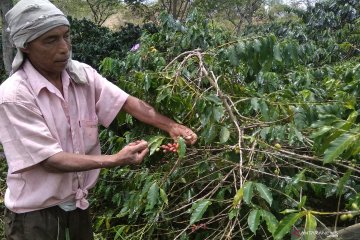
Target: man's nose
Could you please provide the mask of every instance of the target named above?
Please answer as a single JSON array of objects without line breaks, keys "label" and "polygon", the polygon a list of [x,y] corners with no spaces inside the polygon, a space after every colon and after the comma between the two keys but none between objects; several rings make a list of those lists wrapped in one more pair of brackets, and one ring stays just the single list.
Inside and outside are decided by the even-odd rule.
[{"label": "man's nose", "polygon": [[71,49],[71,44],[69,40],[68,39],[62,38],[59,43],[59,49],[62,53],[66,53],[70,51]]}]

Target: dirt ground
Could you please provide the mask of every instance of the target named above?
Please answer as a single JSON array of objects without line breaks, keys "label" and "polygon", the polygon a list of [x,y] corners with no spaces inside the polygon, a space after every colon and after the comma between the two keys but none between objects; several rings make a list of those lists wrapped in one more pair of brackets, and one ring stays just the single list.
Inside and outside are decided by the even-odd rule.
[{"label": "dirt ground", "polygon": [[117,30],[119,27],[123,26],[127,23],[132,23],[136,25],[141,24],[141,20],[139,19],[137,19],[129,13],[124,13],[120,12],[110,16],[104,23],[103,26],[107,27],[113,30]]}]

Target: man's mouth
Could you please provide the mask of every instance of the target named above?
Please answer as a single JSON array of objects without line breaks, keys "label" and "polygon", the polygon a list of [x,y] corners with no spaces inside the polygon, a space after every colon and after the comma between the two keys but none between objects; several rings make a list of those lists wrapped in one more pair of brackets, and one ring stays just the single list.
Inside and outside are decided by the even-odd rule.
[{"label": "man's mouth", "polygon": [[66,59],[57,60],[56,62],[61,63],[67,63],[69,59],[70,58],[66,58]]}]

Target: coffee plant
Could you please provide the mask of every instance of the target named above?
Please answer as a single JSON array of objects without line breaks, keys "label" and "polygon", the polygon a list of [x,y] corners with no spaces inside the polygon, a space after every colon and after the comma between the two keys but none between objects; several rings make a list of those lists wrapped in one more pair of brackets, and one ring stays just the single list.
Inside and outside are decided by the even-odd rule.
[{"label": "coffee plant", "polygon": [[[282,22],[250,27],[240,36],[234,36],[213,26],[200,14],[193,12],[183,24],[161,14],[157,32],[142,34],[138,45],[123,58],[108,57],[103,60],[100,69],[105,76],[117,80],[117,84],[127,92],[150,103],[160,112],[193,129],[200,136],[195,146],[186,146],[181,138],[173,151],[162,151],[165,145],[172,146],[173,140],[163,132],[145,125],[126,114],[120,114],[110,130],[103,130],[100,135],[104,153],[116,152],[126,144],[137,139],[146,139],[150,146],[150,153],[141,166],[103,170],[99,183],[92,193],[92,203],[95,210],[95,228],[98,239],[298,239],[316,239],[315,230],[327,234],[358,222],[360,198],[359,158],[360,148],[358,95],[360,90],[360,69],[359,58],[360,37],[359,2],[336,0],[324,2],[300,14],[296,22]],[[333,10],[342,11],[334,17]]]},{"label": "coffee plant", "polygon": [[71,34],[73,49],[73,58],[79,61],[85,62],[95,68],[98,68],[101,61],[104,57],[124,58],[126,54],[130,49],[139,39],[143,31],[154,32],[158,31],[153,24],[144,24],[142,27],[128,23],[117,30],[113,31],[105,27],[101,27],[86,19],[78,19],[68,16],[71,26]]}]

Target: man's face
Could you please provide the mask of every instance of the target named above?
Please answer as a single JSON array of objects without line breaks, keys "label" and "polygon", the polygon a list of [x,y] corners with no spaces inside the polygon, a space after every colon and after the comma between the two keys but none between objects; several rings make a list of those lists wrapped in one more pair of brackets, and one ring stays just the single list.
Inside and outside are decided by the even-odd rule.
[{"label": "man's face", "polygon": [[43,76],[47,77],[56,76],[64,70],[67,64],[67,62],[70,56],[71,45],[70,38],[70,32],[68,26],[60,26],[52,29],[31,42],[29,42],[26,48],[21,50],[25,53],[32,64]]}]

